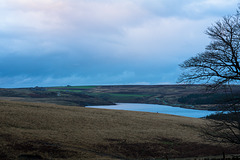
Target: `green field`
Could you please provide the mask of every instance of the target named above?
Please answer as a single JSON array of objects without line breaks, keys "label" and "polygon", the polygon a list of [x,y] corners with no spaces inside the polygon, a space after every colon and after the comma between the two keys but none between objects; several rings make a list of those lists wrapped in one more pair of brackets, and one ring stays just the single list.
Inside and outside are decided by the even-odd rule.
[{"label": "green field", "polygon": [[96,86],[58,86],[56,87],[48,87],[50,88],[54,88],[52,89],[57,88],[61,88],[66,89],[64,88],[73,89],[89,89],[98,87]]},{"label": "green field", "polygon": [[71,88],[84,89],[90,89],[98,87],[96,86],[71,86],[67,88]]},{"label": "green field", "polygon": [[62,88],[64,89],[49,89],[46,91],[53,92],[75,92],[79,93],[83,91],[81,90],[73,90]]}]

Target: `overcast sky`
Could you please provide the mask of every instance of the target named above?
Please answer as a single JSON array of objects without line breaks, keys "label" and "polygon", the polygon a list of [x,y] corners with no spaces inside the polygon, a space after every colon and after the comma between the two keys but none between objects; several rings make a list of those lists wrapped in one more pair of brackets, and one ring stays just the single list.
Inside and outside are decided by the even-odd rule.
[{"label": "overcast sky", "polygon": [[211,26],[215,22],[224,16],[235,13],[239,0],[37,0],[0,0],[0,87],[23,87],[46,86],[73,85],[138,84],[175,84],[180,71],[178,64],[186,59],[203,51],[205,47],[209,42],[208,38],[204,33],[207,27]]}]

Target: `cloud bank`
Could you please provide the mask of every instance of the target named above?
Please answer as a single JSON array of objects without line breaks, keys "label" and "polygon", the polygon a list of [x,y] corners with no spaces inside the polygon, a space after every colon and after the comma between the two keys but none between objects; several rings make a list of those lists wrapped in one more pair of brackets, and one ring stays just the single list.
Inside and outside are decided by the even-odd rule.
[{"label": "cloud bank", "polygon": [[146,84],[175,83],[177,77],[179,73],[178,64],[187,58],[192,56],[204,50],[205,45],[210,41],[204,34],[205,29],[223,16],[234,13],[237,7],[238,0],[201,0],[197,1],[191,0],[186,0],[182,1],[176,0],[104,0],[100,1],[94,0],[43,0],[39,1],[31,0],[1,0],[0,5],[0,68],[0,87],[50,86],[58,85],[119,84]]}]

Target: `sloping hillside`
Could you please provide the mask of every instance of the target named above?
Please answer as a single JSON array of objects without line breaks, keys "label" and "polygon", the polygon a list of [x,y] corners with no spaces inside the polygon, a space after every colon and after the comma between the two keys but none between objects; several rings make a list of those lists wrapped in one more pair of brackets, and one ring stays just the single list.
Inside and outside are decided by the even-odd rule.
[{"label": "sloping hillside", "polygon": [[60,106],[51,104],[37,104],[21,102],[14,102],[0,101],[0,156],[3,160],[12,159],[85,159],[133,159],[157,157],[162,158],[168,156],[169,158],[174,157],[186,157],[210,155],[221,154],[224,149],[227,153],[229,149],[211,145],[206,143],[199,135],[200,126],[203,125],[205,120],[152,113],[105,110],[101,110],[79,107]]}]

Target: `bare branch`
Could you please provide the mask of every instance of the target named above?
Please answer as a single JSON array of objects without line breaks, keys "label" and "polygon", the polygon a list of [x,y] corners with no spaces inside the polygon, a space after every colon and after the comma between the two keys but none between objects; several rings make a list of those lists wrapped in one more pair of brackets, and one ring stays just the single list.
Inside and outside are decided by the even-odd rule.
[{"label": "bare branch", "polygon": [[[229,16],[225,16],[222,20],[218,21],[210,27],[208,27],[205,33],[208,35],[211,40],[210,44],[206,46],[205,51],[196,55],[196,56],[190,58],[179,65],[184,71],[180,76],[178,80],[179,83],[204,83],[210,86],[215,89],[217,89],[222,86],[231,84],[232,82],[236,82],[240,81],[240,38],[240,4],[236,14]],[[221,108],[222,112],[220,116],[228,118],[224,119],[220,119],[209,122],[203,130],[204,136],[212,140],[220,142],[226,142],[240,145],[240,99],[238,95],[237,100],[232,93],[232,98]],[[228,114],[225,113],[227,110]]]}]

